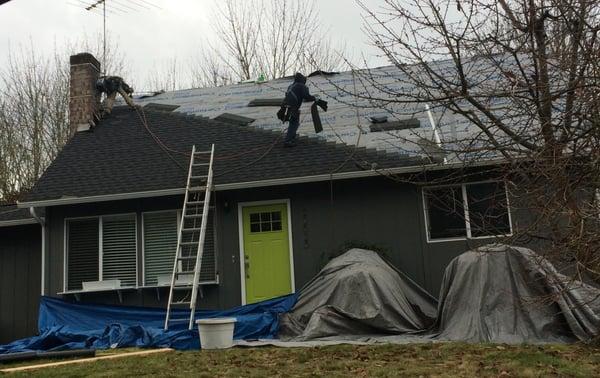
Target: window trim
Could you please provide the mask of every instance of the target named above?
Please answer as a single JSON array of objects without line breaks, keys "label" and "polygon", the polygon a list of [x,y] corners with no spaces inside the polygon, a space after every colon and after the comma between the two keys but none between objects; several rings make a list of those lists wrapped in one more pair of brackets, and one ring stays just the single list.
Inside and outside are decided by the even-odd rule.
[{"label": "window trim", "polygon": [[72,292],[86,292],[79,290],[67,290],[68,274],[67,264],[68,260],[68,236],[69,231],[68,222],[74,220],[98,219],[98,236],[99,240],[98,261],[98,265],[99,281],[103,281],[102,267],[103,257],[103,217],[133,216],[135,223],[135,236],[136,251],[135,256],[136,284],[133,286],[125,286],[118,290],[127,289],[134,289],[139,287],[139,258],[138,253],[139,249],[138,236],[139,229],[138,225],[137,212],[128,212],[126,213],[114,213],[90,216],[72,217],[65,217],[63,220],[63,236],[63,289],[61,294]]},{"label": "window trim", "polygon": [[[449,184],[426,186],[421,186],[421,192],[422,206],[424,217],[425,234],[427,243],[436,243],[462,241],[471,240],[491,239],[513,236],[513,231],[512,214],[506,181],[500,180],[484,180],[457,184]],[[467,190],[467,186],[471,185],[491,183],[499,183],[503,182],[506,201],[509,228],[510,232],[506,234],[479,236],[473,237],[471,233],[470,214],[468,205]],[[429,189],[445,188],[448,187],[461,187],[461,191],[463,204],[466,236],[447,238],[440,238],[430,239],[429,222],[428,208],[426,198],[426,191]]]}]

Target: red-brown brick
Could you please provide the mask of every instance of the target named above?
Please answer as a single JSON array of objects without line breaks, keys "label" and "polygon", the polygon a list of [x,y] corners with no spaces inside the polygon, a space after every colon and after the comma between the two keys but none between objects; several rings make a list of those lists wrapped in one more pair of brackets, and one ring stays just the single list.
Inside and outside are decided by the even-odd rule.
[{"label": "red-brown brick", "polygon": [[92,54],[86,53],[81,53],[70,57],[70,86],[69,119],[71,131],[73,134],[78,130],[85,130],[94,125],[98,118],[100,107],[100,94],[95,88],[95,84],[99,77],[100,73],[100,63]]}]

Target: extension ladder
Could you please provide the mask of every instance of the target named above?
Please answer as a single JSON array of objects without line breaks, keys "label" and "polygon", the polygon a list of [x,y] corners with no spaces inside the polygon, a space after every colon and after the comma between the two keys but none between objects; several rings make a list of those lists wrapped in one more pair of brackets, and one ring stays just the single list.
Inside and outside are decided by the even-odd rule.
[{"label": "extension ladder", "polygon": [[173,306],[189,306],[190,310],[189,324],[188,328],[192,330],[198,293],[207,224],[209,215],[213,173],[212,169],[214,153],[214,143],[209,151],[196,151],[196,146],[192,147],[184,201],[178,233],[177,244],[168,300],[164,329],[168,330],[169,322],[181,321],[185,319],[171,319],[171,313]]}]

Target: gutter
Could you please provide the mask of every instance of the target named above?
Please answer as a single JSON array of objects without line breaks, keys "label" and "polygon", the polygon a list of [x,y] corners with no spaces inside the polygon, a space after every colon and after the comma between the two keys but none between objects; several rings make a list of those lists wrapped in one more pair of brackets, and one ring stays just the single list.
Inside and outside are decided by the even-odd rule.
[{"label": "gutter", "polygon": [[45,247],[46,242],[45,233],[46,226],[45,219],[39,216],[36,212],[35,207],[30,207],[29,209],[30,213],[33,217],[41,226],[41,296],[45,295],[45,262],[46,258]]},{"label": "gutter", "polygon": [[[316,182],[382,176],[429,171],[436,171],[463,168],[470,168],[482,166],[488,166],[506,163],[505,159],[496,159],[478,162],[465,166],[465,164],[460,162],[456,163],[440,164],[436,163],[417,166],[413,166],[345,172],[338,173],[262,180],[220,184],[214,184],[214,191],[222,191],[255,188]],[[69,197],[56,199],[24,202],[17,202],[18,208],[33,207],[41,207],[122,200],[176,195],[185,194],[185,188],[172,188],[168,189],[113,194],[81,197]]]}]

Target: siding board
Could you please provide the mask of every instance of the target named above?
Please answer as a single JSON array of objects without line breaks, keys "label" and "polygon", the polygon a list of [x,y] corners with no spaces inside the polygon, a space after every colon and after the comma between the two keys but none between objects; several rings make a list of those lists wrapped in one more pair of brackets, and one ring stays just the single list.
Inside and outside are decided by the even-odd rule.
[{"label": "siding board", "polygon": [[6,227],[0,228],[0,344],[7,343],[16,339],[35,335],[37,331],[37,321],[41,282],[41,273],[40,269],[41,259],[41,238],[40,225],[33,225]]}]

